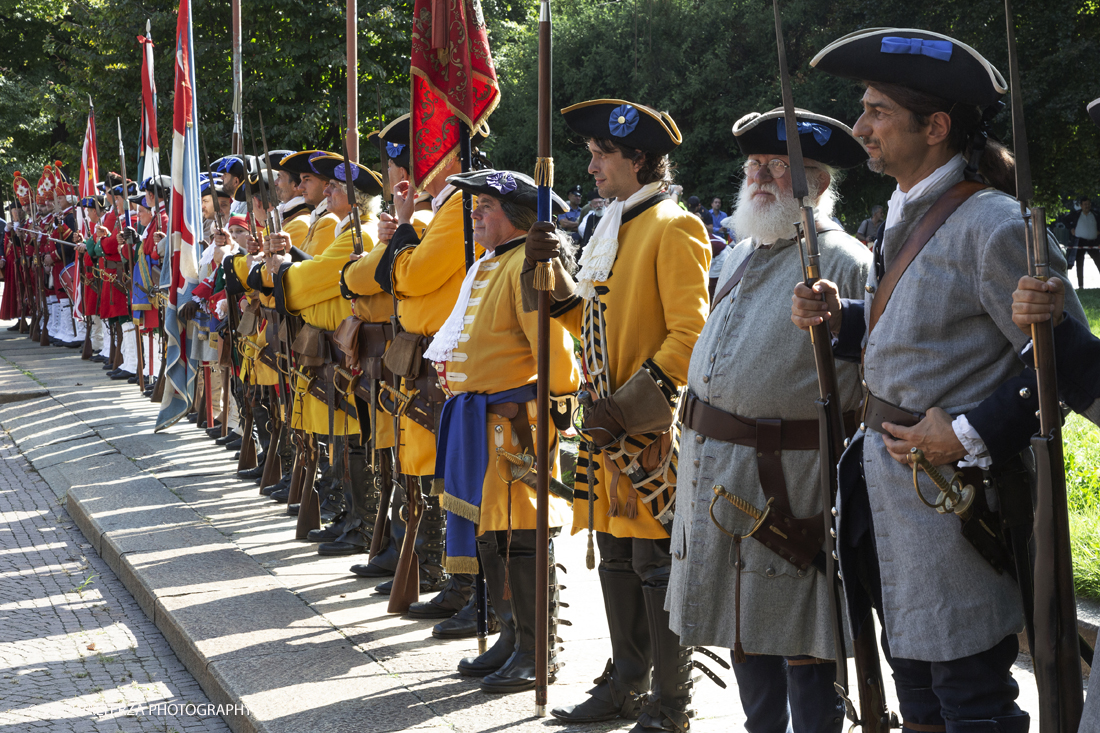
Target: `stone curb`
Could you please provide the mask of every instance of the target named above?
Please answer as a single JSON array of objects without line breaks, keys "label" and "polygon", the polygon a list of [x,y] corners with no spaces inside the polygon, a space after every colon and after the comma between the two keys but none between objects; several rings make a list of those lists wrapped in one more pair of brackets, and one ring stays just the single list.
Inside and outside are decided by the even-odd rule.
[{"label": "stone curb", "polygon": [[[30,406],[0,408],[0,424],[66,507],[77,526],[169,642],[175,653],[215,705],[236,706],[242,711],[221,716],[235,733],[292,733],[356,729],[365,711],[360,695],[388,695],[387,702],[371,713],[378,713],[376,731],[401,730],[427,725],[433,715],[424,709],[408,715],[421,701],[403,685],[395,687],[389,673],[371,656],[356,648],[339,630],[154,477],[139,468],[55,396],[44,395]],[[310,690],[308,703],[287,714],[287,695],[299,689]],[[13,371],[0,362],[0,380]]]},{"label": "stone curb", "polygon": [[6,404],[44,397],[50,395],[49,390],[43,389],[39,390],[6,390],[0,393],[0,404]]}]

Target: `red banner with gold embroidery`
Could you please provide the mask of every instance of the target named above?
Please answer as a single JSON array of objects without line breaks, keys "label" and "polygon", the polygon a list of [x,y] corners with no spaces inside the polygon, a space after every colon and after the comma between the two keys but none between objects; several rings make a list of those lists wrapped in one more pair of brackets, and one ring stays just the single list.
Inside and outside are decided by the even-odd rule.
[{"label": "red banner with gold embroidery", "polygon": [[415,0],[411,61],[412,80],[411,137],[412,184],[421,189],[458,153],[460,120],[473,130],[482,127],[499,102],[499,88],[489,46],[480,0]]}]

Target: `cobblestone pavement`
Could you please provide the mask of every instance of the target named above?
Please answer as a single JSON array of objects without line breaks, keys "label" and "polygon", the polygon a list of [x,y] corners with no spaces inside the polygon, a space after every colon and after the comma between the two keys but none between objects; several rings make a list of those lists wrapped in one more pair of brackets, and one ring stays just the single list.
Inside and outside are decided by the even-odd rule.
[{"label": "cobblestone pavement", "polygon": [[96,555],[53,492],[17,451],[8,435],[0,431],[0,733],[39,731],[65,733],[137,731],[220,733],[229,729],[219,716],[206,714],[213,707],[194,678],[176,657],[168,643],[101,558]]}]

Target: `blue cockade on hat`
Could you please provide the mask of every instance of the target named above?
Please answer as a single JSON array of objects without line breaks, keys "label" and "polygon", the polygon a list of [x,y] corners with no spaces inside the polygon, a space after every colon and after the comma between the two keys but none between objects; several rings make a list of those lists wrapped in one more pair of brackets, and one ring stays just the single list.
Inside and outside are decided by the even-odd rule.
[{"label": "blue cockade on hat", "polygon": [[615,108],[611,113],[609,119],[609,129],[611,134],[617,137],[625,137],[634,131],[639,122],[639,114],[636,108],[628,104],[623,104]]},{"label": "blue cockade on hat", "polygon": [[80,206],[86,208],[92,208],[96,207],[96,202],[94,198],[83,198],[79,203]]},{"label": "blue cockade on hat", "polygon": [[517,186],[514,178],[511,174],[504,172],[497,172],[488,175],[486,179],[486,184],[498,190],[501,194],[506,194],[516,190]]},{"label": "blue cockade on hat", "polygon": [[[812,133],[815,140],[819,146],[824,146],[829,140],[832,134],[832,129],[827,125],[806,121],[797,121],[797,127],[799,135]],[[777,137],[779,141],[787,141],[787,136],[785,122],[784,118],[781,117],[777,119]]]},{"label": "blue cockade on hat", "polygon": [[882,53],[897,54],[923,55],[935,59],[943,61],[949,61],[953,51],[953,45],[950,41],[886,36],[882,40],[880,49]]},{"label": "blue cockade on hat", "polygon": [[[337,179],[345,182],[348,181],[345,166],[342,162],[336,166],[334,170],[334,175]],[[352,166],[352,173],[351,180],[354,181],[358,178],[360,171],[357,166]]]},{"label": "blue cockade on hat", "polygon": [[227,156],[215,162],[214,169],[220,172],[230,172],[235,162],[240,162],[243,166],[243,160],[236,156]]},{"label": "blue cockade on hat", "polygon": [[408,145],[390,142],[386,142],[386,147],[387,155],[392,158],[396,158],[401,155],[407,146]]}]

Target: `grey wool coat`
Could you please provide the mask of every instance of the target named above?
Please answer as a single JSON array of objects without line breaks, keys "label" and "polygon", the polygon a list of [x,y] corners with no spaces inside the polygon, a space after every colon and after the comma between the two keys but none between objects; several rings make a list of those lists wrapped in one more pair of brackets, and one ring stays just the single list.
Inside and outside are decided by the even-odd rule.
[{"label": "grey wool coat", "polygon": [[[687,385],[697,397],[719,409],[742,417],[817,420],[817,382],[810,337],[793,324],[790,317],[792,288],[804,278],[797,244],[781,240],[770,248],[757,250],[736,290],[715,306],[692,352]],[[672,568],[666,601],[672,627],[685,645],[735,646],[735,576],[732,540],[712,523],[708,510],[716,483],[761,508],[766,505],[753,448],[705,438],[688,429],[682,433],[675,518],[671,534]],[[746,653],[835,658],[829,615],[827,585],[815,570],[801,571],[752,537],[742,542],[741,639]],[[871,254],[858,241],[838,230],[820,233],[822,277],[837,282],[843,297],[859,298],[870,269]],[[818,450],[784,451],[781,460],[791,506],[796,517],[811,517],[822,510],[818,487]],[[854,411],[860,402],[859,376],[856,364],[837,364],[843,410]],[[722,499],[715,505],[715,514],[729,531],[748,532],[753,521]],[[724,284],[752,250],[751,240],[740,242],[727,258],[720,280]]]},{"label": "grey wool coat", "polygon": [[[1020,373],[1023,365],[1016,355],[1029,339],[1011,322],[1011,296],[1020,277],[1028,273],[1022,217],[1016,199],[989,188],[965,201],[932,237],[901,278],[873,333],[864,337],[864,377],[869,392],[888,402],[919,414],[938,406],[954,417],[974,408],[1004,381]],[[922,504],[914,492],[911,469],[890,458],[879,433],[868,431],[863,442],[863,468],[872,515],[881,579],[886,633],[894,657],[928,661],[947,661],[982,652],[1023,628],[1020,592],[1010,574],[998,574],[963,537],[957,516],[940,514]],[[915,200],[905,203],[900,221],[884,233],[883,252],[887,269],[912,229],[941,193],[964,177],[961,163],[955,172]],[[838,499],[841,565],[847,569],[844,502]],[[1084,319],[1079,301],[1067,283],[1066,314]],[[1058,248],[1051,247],[1051,268],[1064,277],[1065,263]],[[926,498],[938,493],[922,472],[919,483]],[[865,294],[865,317],[869,315],[874,294]],[[869,278],[869,290],[878,284],[873,270]]]}]

